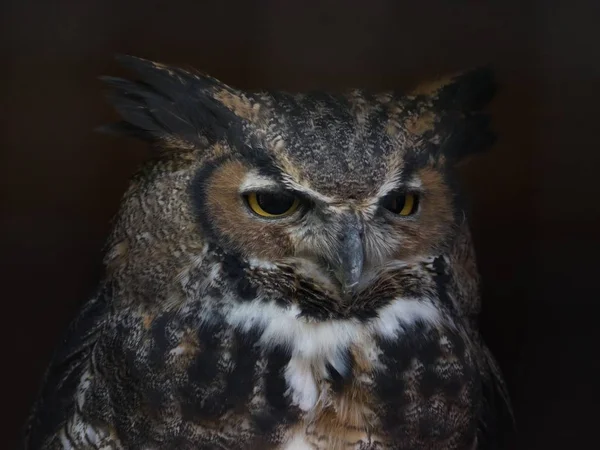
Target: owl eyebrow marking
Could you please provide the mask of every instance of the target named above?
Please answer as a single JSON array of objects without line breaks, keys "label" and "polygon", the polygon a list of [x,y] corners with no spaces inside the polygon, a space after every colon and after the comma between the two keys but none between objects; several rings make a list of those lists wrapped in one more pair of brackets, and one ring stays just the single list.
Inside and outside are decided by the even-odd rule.
[{"label": "owl eyebrow marking", "polygon": [[337,200],[333,197],[327,196],[320,193],[310,188],[299,183],[293,179],[288,175],[283,174],[283,182],[288,188],[306,196],[313,199],[323,203],[333,203]]},{"label": "owl eyebrow marking", "polygon": [[281,189],[281,184],[271,178],[262,175],[255,171],[249,171],[246,175],[239,187],[239,191],[240,193],[256,191],[257,190],[277,190]]},{"label": "owl eyebrow marking", "polygon": [[384,197],[391,192],[400,188],[404,188],[408,190],[417,191],[421,190],[422,186],[422,181],[418,177],[414,175],[407,181],[401,183],[400,174],[396,174],[389,178],[381,185],[376,194],[373,198],[374,201],[378,201],[380,199]]},{"label": "owl eyebrow marking", "polygon": [[322,202],[329,203],[333,202],[334,198],[321,194],[293,180],[289,175],[283,174],[281,182],[258,173],[257,171],[249,171],[244,180],[240,185],[239,192],[249,192],[259,190],[281,190],[282,187]]},{"label": "owl eyebrow marking", "polygon": [[294,180],[289,175],[283,174],[282,181],[278,181],[267,176],[261,174],[252,169],[246,176],[244,180],[240,185],[238,191],[242,194],[255,191],[278,191],[286,189],[302,196],[325,203],[331,203],[335,200],[331,197],[323,195],[307,187],[300,184]]}]

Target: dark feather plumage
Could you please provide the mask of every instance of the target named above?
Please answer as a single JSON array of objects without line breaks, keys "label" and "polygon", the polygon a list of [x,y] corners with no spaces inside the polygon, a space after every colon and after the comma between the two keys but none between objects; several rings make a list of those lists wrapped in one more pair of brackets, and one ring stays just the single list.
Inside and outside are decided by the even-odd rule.
[{"label": "dark feather plumage", "polygon": [[[470,450],[495,448],[513,426],[510,402],[500,371],[478,333],[479,283],[471,238],[455,184],[451,184],[456,161],[489,147],[494,141],[486,108],[496,88],[490,68],[477,69],[403,93],[368,94],[359,90],[343,94],[260,92],[241,92],[210,77],[130,56],[121,56],[118,61],[138,75],[137,81],[103,76],[122,121],[103,131],[136,136],[162,148],[161,158],[153,158],[133,179],[125,195],[108,242],[104,288],[83,307],[54,358],[27,428],[26,450],[107,448],[171,450],[176,449],[281,450],[312,448],[319,450],[359,449],[364,450]],[[247,190],[285,191],[302,205],[286,219],[261,218],[243,197]],[[405,201],[409,193],[418,199],[406,217],[385,207],[384,198]],[[352,258],[361,263],[355,283],[345,283],[339,267]]]},{"label": "dark feather plumage", "polygon": [[209,76],[193,75],[180,69],[166,68],[146,60],[130,56],[119,56],[118,59],[124,66],[137,72],[141,79],[136,82],[120,78],[105,76],[99,78],[112,88],[109,99],[124,120],[123,122],[103,127],[103,131],[116,134],[124,133],[152,141],[161,141],[172,138],[183,141],[191,146],[204,147],[207,143],[212,143],[225,136],[229,127],[240,119],[212,97],[210,90],[217,86],[227,88]]},{"label": "dark feather plumage", "polygon": [[475,68],[453,77],[452,82],[444,86],[437,95],[434,101],[434,105],[437,109],[447,111],[451,110],[464,112],[475,111],[485,108],[497,93],[498,86],[493,69],[489,66],[484,66]]},{"label": "dark feather plumage", "polygon": [[467,71],[452,78],[432,95],[424,97],[422,101],[429,104],[425,111],[434,111],[437,117],[434,129],[426,137],[438,136],[440,142],[438,151],[454,163],[459,162],[463,159],[477,153],[485,151],[495,143],[497,138],[494,132],[490,129],[491,119],[490,114],[484,110],[496,94],[498,87],[493,70],[489,67],[484,66]]}]

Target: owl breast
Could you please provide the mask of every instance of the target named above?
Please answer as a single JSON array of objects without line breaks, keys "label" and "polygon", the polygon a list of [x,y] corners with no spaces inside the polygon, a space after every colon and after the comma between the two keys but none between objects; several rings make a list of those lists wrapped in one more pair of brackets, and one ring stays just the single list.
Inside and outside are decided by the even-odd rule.
[{"label": "owl breast", "polygon": [[[113,324],[95,348],[93,377],[88,376],[80,397],[82,414],[107,423],[114,423],[124,448],[139,448],[140,443],[159,449],[173,448],[171,442],[178,442],[178,448],[357,449],[461,448],[474,439],[477,393],[474,363],[460,333],[429,299],[397,297],[368,319],[351,317],[332,320],[316,320],[302,316],[299,306],[282,303],[259,294],[254,299],[240,298],[231,286],[222,284],[216,276],[214,282],[198,284],[203,296],[168,311],[149,308],[122,309],[108,322]],[[102,367],[119,367],[115,372]]]},{"label": "owl breast", "polygon": [[298,405],[303,412],[297,430],[281,448],[340,449],[354,448],[358,449],[467,448],[474,443],[478,396],[477,375],[474,362],[459,334],[444,324],[435,325],[419,320],[412,323],[406,322],[393,338],[369,330],[348,344],[309,359],[303,359],[292,356],[285,373],[288,389],[292,394],[292,403]]}]

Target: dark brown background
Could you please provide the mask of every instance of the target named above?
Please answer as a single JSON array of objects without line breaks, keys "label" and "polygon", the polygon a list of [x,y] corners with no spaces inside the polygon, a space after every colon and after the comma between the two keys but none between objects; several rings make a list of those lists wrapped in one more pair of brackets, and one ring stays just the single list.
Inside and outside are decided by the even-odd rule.
[{"label": "dark brown background", "polygon": [[1,103],[1,271],[3,408],[9,419],[3,421],[2,448],[12,448],[51,351],[78,304],[91,292],[99,273],[102,246],[128,178],[144,156],[144,145],[94,134],[93,128],[115,118],[102,94],[97,75],[123,73],[113,61],[113,53],[129,53],[170,63],[190,64],[241,88],[269,87],[290,89],[362,87],[380,89],[406,87],[419,78],[491,61],[503,86],[492,108],[500,141],[490,153],[474,160],[464,171],[465,184],[473,200],[473,225],[485,286],[484,333],[507,374],[520,426],[522,448],[579,448],[596,432],[598,415],[598,334],[591,306],[597,299],[599,207],[597,121],[600,68],[600,31],[594,30],[600,15],[600,2],[590,1],[421,1],[321,1],[225,1],[83,0],[61,1],[3,0],[0,13],[1,45],[0,97]]}]

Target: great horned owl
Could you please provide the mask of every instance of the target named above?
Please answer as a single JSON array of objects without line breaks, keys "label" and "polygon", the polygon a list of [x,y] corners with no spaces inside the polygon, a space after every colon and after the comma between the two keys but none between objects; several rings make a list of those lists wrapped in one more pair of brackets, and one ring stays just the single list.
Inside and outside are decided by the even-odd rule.
[{"label": "great horned owl", "polygon": [[122,63],[139,74],[139,81],[107,77],[114,103],[123,120],[109,129],[149,140],[156,155],[134,176],[120,207],[106,251],[106,273],[94,297],[83,306],[53,360],[25,431],[27,449],[472,449],[495,448],[512,423],[508,396],[496,363],[480,337],[476,322],[480,306],[477,269],[463,205],[458,198],[453,169],[466,156],[490,146],[494,140],[483,108],[492,98],[495,84],[490,69],[476,69],[433,82],[404,93],[351,91],[340,93],[243,92],[206,75],[133,57],[120,57]]}]

